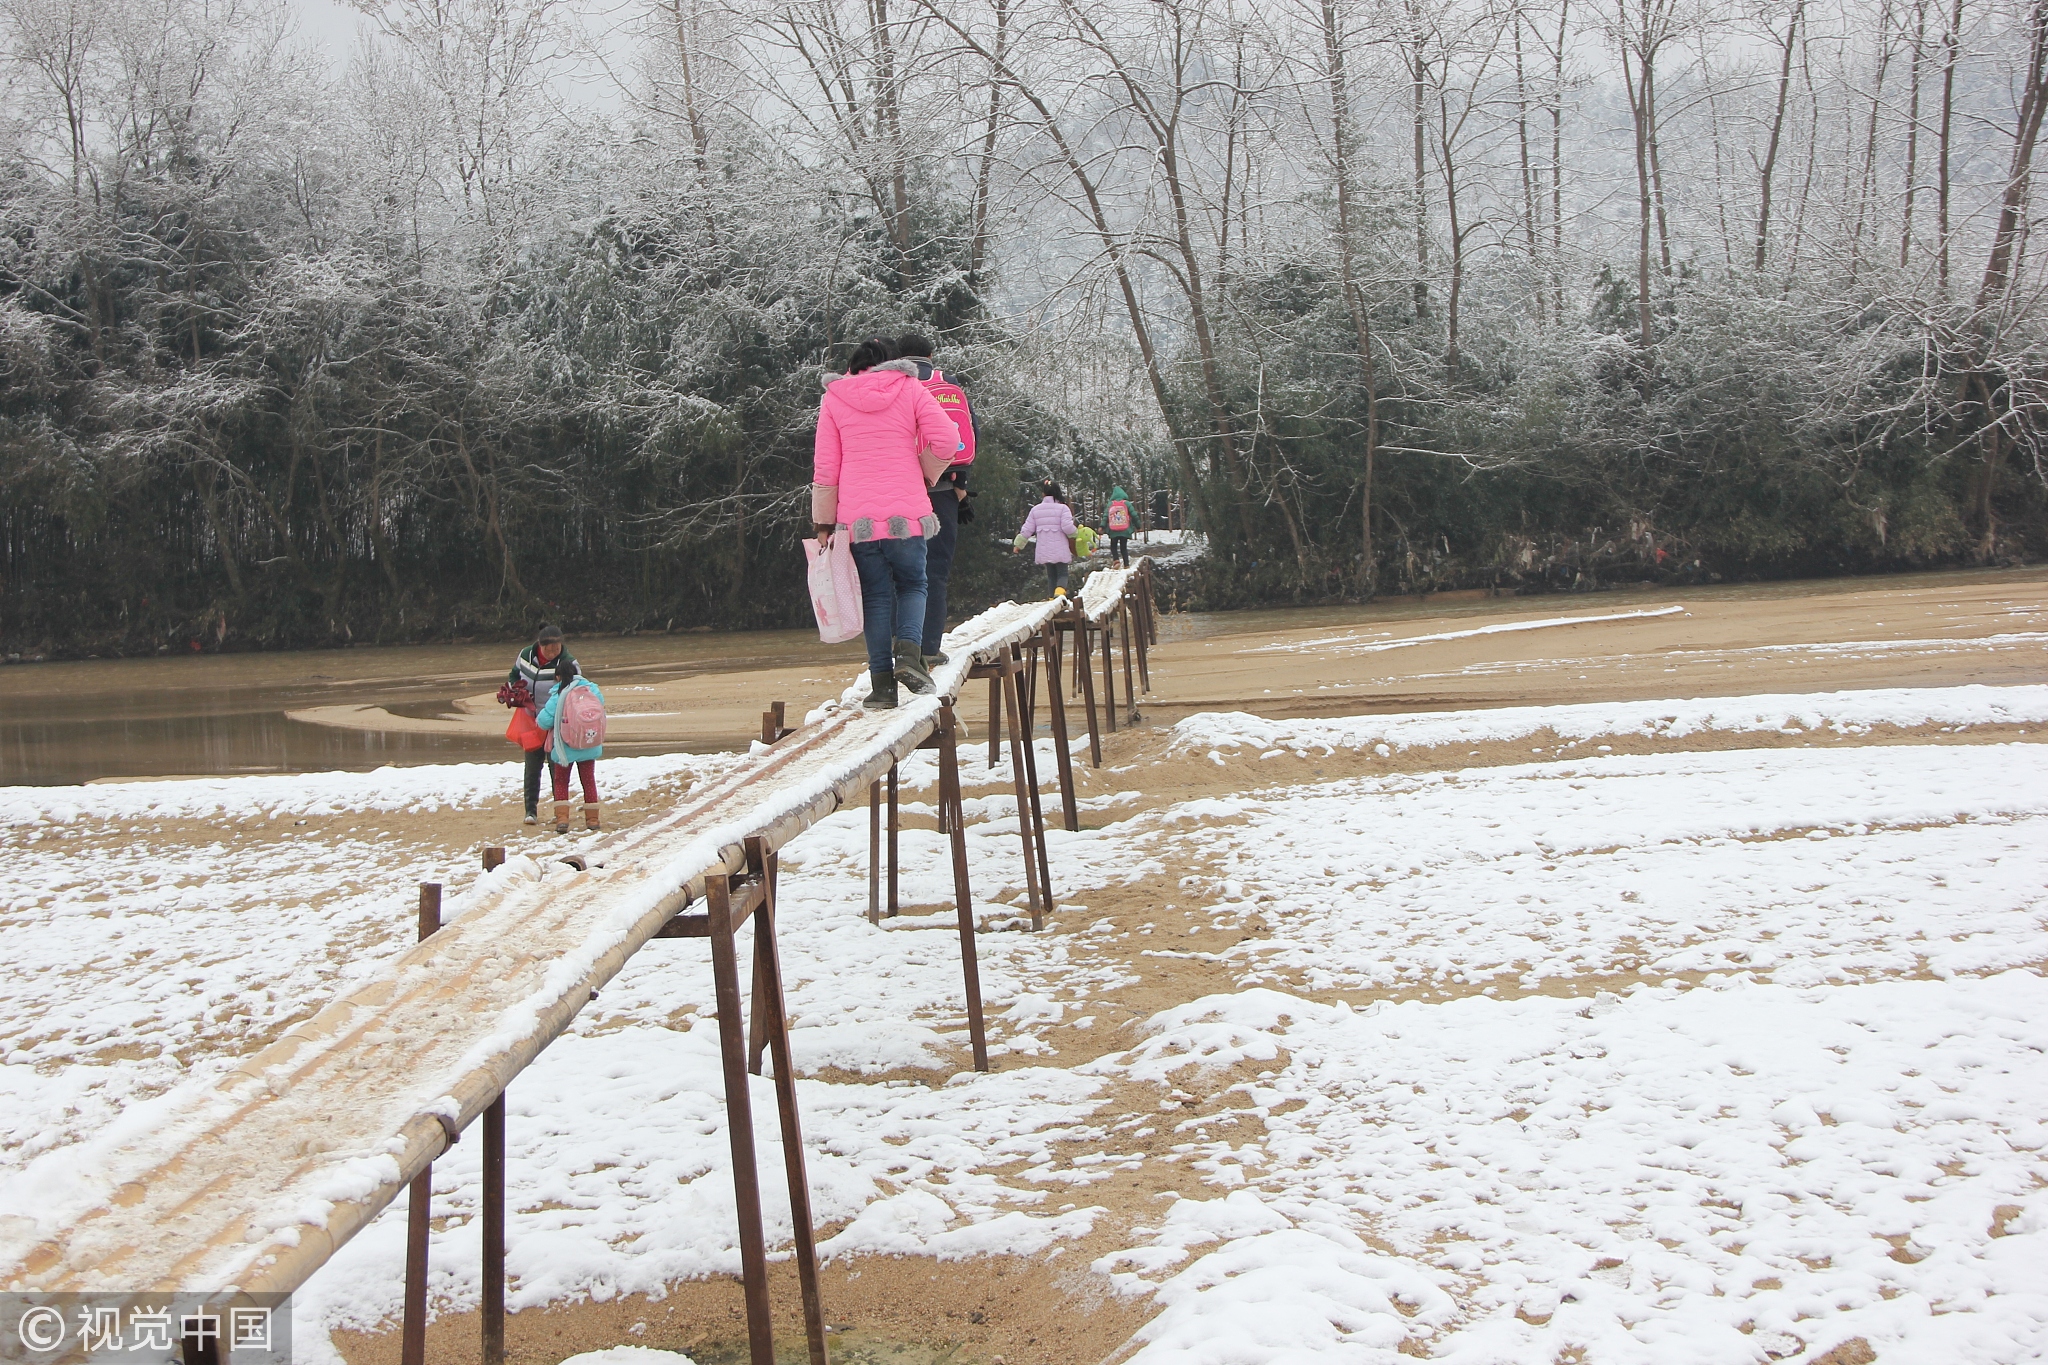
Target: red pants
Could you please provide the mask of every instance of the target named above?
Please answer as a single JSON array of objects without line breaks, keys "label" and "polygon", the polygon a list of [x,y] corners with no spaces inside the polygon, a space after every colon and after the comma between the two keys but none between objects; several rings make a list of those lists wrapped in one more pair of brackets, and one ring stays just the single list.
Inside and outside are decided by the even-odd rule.
[{"label": "red pants", "polygon": [[[595,804],[599,801],[595,779],[595,759],[578,761],[573,765],[579,777],[585,804]],[[569,800],[569,766],[554,764],[551,759],[549,763],[553,781],[554,799],[559,802]]]}]

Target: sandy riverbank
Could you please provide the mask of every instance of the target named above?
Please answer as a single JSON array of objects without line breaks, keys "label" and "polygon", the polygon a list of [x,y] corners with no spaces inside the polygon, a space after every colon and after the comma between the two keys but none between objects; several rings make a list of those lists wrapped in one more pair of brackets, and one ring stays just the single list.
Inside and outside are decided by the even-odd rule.
[{"label": "sandy riverbank", "polygon": [[[1268,717],[1310,716],[1867,687],[2015,683],[2048,677],[2048,569],[1683,590],[1638,589],[1583,596],[1492,598],[1165,618],[1145,710],[1160,720],[1206,710],[1241,710]],[[622,675],[605,682],[615,737],[640,751],[664,745],[693,750],[736,747],[758,731],[760,712],[779,699],[798,712],[833,692],[861,666],[854,653],[836,670],[813,663],[638,682]],[[492,739],[504,729],[504,713],[487,690],[456,697],[442,715],[399,714],[375,705],[332,705],[291,711],[292,720],[362,731]]]}]

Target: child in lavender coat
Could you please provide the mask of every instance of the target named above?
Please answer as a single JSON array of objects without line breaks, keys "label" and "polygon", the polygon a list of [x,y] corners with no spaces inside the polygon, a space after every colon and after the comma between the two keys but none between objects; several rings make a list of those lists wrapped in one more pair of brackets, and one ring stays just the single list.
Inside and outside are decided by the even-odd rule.
[{"label": "child in lavender coat", "polygon": [[1050,588],[1054,597],[1066,596],[1073,553],[1070,538],[1076,534],[1077,526],[1071,510],[1064,503],[1059,485],[1050,478],[1041,482],[1042,501],[1029,512],[1013,545],[1013,552],[1020,552],[1026,539],[1035,540],[1035,563],[1046,569]]}]

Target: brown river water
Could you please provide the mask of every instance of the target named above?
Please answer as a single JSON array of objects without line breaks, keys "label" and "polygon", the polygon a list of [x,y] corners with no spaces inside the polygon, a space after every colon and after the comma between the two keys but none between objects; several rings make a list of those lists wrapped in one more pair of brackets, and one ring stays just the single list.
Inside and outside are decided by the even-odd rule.
[{"label": "brown river water", "polygon": [[[47,663],[0,668],[0,785],[71,784],[106,778],[374,769],[383,765],[504,759],[509,751],[503,740],[335,727],[294,721],[285,713],[323,705],[376,705],[403,715],[443,715],[457,696],[496,690],[521,647],[516,641],[488,644],[407,646]],[[569,647],[584,667],[603,680],[665,681],[697,675],[823,662],[847,655],[846,647],[821,645],[814,630],[572,639]]]},{"label": "brown river water", "polygon": [[[412,732],[303,723],[286,714],[324,706],[380,706],[402,717],[450,715],[456,698],[494,691],[521,646],[514,642],[61,662],[0,667],[0,785],[68,784],[115,778],[370,769],[389,764],[503,760],[509,750],[496,734]],[[1699,628],[1717,616],[1736,637],[1782,617],[1785,640],[1926,635],[1938,627],[1931,618],[1909,625],[1899,614],[1906,600],[1970,609],[1969,619],[1944,616],[1938,628],[1974,634],[2047,625],[2048,574],[2034,570],[1960,572],[1694,588],[1644,587],[1597,593],[1498,598],[1458,593],[1357,605],[1168,616],[1160,623],[1166,676],[1154,669],[1163,708],[1185,689],[1188,703],[1206,706],[1253,701],[1298,665],[1274,661],[1246,679],[1226,678],[1240,649],[1231,636],[1258,644],[1285,632],[1368,626],[1403,634],[1424,630],[1461,630],[1493,618],[1577,616],[1683,602]],[[694,677],[810,668],[850,679],[861,667],[860,644],[823,646],[811,630],[571,638],[572,653],[603,685],[676,682]],[[2039,657],[2031,651],[1996,675],[1842,677],[1834,686],[2040,681]],[[1418,700],[1456,707],[1550,698],[1452,694]],[[607,742],[611,754],[658,752],[680,747],[673,741]],[[1829,682],[1820,677],[1783,680],[1794,691]],[[718,732],[744,744],[744,718]],[[1532,651],[1555,650],[1548,637],[1525,636]],[[1754,686],[1746,681],[1706,689],[1722,693]],[[1422,650],[1401,656],[1423,666]],[[789,692],[791,703],[818,700]]]}]

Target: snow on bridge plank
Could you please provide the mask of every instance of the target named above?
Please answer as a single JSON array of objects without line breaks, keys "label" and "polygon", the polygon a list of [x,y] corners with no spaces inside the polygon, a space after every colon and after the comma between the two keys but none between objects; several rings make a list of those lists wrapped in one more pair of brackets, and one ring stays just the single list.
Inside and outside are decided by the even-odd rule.
[{"label": "snow on bridge plank", "polygon": [[[643,945],[715,875],[744,867],[743,840],[759,834],[775,849],[863,790],[935,729],[938,697],[907,697],[899,710],[865,713],[841,699],[819,708],[801,729],[686,800],[677,810],[603,841],[588,872],[516,857],[449,902],[446,926],[218,1082],[187,1086],[133,1110],[102,1138],[39,1162],[36,1216],[0,1218],[0,1287],[15,1290],[274,1292],[294,1290],[397,1195],[550,1042]],[[996,606],[948,634],[951,662],[934,672],[943,696],[956,696],[974,660],[1037,633],[1058,608],[1055,602]]]}]

